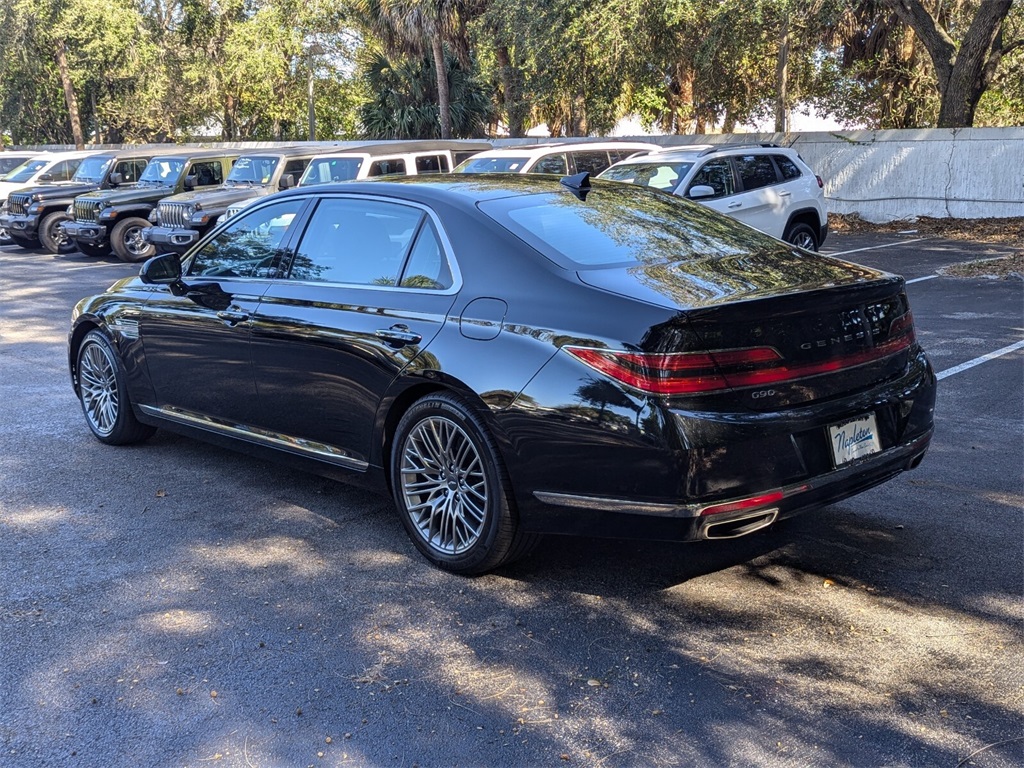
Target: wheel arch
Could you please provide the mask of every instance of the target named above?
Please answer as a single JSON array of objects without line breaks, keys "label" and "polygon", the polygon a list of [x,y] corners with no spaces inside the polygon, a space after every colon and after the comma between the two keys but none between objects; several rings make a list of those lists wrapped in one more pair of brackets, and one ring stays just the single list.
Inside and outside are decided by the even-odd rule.
[{"label": "wheel arch", "polygon": [[73,388],[77,396],[79,392],[78,365],[78,354],[83,340],[88,333],[93,330],[98,330],[110,339],[110,335],[104,329],[100,322],[92,318],[86,318],[79,321],[74,327],[70,334],[68,351],[69,359],[69,367],[71,374]]},{"label": "wheel arch", "polygon": [[798,224],[806,224],[812,228],[816,234],[822,226],[818,211],[814,208],[801,208],[791,213],[784,229],[784,239],[789,235],[793,227]]}]

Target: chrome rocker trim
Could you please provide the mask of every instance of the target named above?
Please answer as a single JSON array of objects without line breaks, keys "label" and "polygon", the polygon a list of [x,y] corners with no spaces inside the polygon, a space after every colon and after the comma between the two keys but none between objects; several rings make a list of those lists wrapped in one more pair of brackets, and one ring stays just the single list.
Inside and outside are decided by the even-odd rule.
[{"label": "chrome rocker trim", "polygon": [[158,407],[140,404],[139,409],[146,414],[160,419],[174,422],[211,432],[225,435],[258,445],[284,450],[297,455],[331,463],[351,470],[366,471],[369,466],[367,462],[351,458],[340,448],[326,444],[273,432],[246,425],[241,425],[172,407]]}]

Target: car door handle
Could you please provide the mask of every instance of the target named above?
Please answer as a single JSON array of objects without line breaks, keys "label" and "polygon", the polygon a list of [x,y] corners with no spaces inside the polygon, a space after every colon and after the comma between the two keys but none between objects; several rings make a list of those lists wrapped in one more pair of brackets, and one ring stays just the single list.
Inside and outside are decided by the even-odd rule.
[{"label": "car door handle", "polygon": [[731,203],[727,206],[729,209],[733,209],[738,208],[742,206],[742,202],[735,202]]},{"label": "car door handle", "polygon": [[396,325],[386,329],[382,329],[375,331],[375,336],[383,340],[388,344],[399,348],[411,344],[418,344],[422,339],[422,335],[412,332],[406,325]]},{"label": "car door handle", "polygon": [[249,319],[250,315],[246,312],[235,310],[223,310],[217,312],[217,317],[225,322],[228,326],[234,326]]},{"label": "car door handle", "polygon": [[779,197],[788,197],[792,195],[792,193],[788,191],[783,191],[779,192]]}]

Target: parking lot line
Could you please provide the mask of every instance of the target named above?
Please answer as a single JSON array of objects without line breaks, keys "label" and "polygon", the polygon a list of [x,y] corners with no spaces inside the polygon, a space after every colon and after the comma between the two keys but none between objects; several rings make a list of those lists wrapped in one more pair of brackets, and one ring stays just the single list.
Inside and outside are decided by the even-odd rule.
[{"label": "parking lot line", "polygon": [[902,241],[895,242],[872,246],[865,247],[844,251],[837,252],[826,254],[830,256],[839,256],[866,251],[874,250],[910,244],[930,239],[926,237]]},{"label": "parking lot line", "polygon": [[941,380],[947,377],[974,367],[982,363],[1005,355],[1020,349],[1024,349],[1024,339],[1015,343],[948,369],[937,374],[937,379]]},{"label": "parking lot line", "polygon": [[931,275],[920,277],[904,281],[906,284],[910,284],[928,280],[934,279],[938,277],[938,275],[935,274]]}]

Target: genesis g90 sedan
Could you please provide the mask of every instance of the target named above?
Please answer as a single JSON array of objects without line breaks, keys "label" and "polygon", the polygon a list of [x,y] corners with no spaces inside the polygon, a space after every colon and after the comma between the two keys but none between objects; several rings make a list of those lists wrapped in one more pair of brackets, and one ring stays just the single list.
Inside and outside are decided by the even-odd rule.
[{"label": "genesis g90 sedan", "polygon": [[691,202],[633,185],[597,181],[576,177],[473,175],[418,177],[299,188],[272,195],[214,229],[183,257],[170,254],[149,259],[139,274],[77,304],[69,337],[71,377],[92,434],[107,444],[135,443],[162,427],[298,465],[390,494],[415,546],[438,567],[465,574],[483,573],[523,555],[542,533],[676,540],[726,539],[751,533],[787,516],[848,497],[918,465],[931,441],[936,378],[916,336],[902,278],[798,249]]}]

